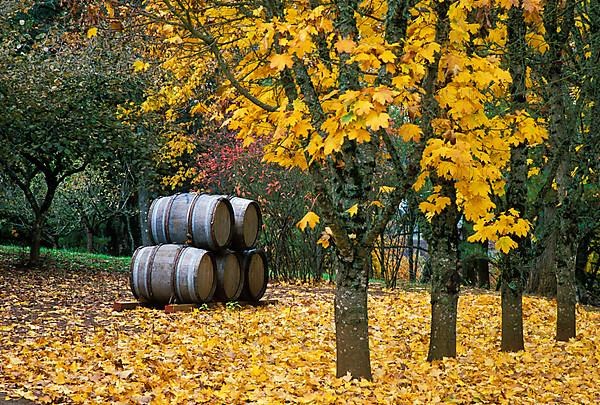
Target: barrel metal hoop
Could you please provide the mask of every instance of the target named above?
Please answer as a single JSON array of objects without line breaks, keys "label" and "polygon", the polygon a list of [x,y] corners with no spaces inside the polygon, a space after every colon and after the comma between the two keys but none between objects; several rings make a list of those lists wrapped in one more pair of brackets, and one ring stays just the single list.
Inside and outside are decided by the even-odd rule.
[{"label": "barrel metal hoop", "polygon": [[167,203],[166,210],[164,218],[164,222],[163,224],[167,243],[171,241],[169,229],[169,225],[171,213],[172,206],[175,200],[180,194],[181,193],[178,193],[170,197]]},{"label": "barrel metal hoop", "polygon": [[176,252],[174,258],[173,264],[172,277],[173,294],[170,299],[172,300],[176,297],[181,303],[183,300],[179,290],[178,275],[178,271],[179,261],[181,257],[184,250],[187,249],[187,246],[180,246]]},{"label": "barrel metal hoop", "polygon": [[204,193],[196,193],[188,209],[187,216],[187,233],[188,237],[191,241],[192,246],[195,242],[194,240],[193,227],[193,222],[192,220],[195,207],[196,204],[200,196],[204,195]]},{"label": "barrel metal hoop", "polygon": [[154,250],[150,253],[146,269],[146,289],[147,289],[150,300],[152,300],[154,296],[151,285],[152,279],[152,271],[155,258],[156,255],[158,251],[163,244],[159,244],[152,249]]},{"label": "barrel metal hoop", "polygon": [[216,212],[219,205],[220,199],[217,199],[217,201],[214,205],[211,211],[210,220],[210,230],[211,240],[214,241],[215,245],[215,249],[219,249],[221,247],[217,246],[217,241],[214,223],[215,223],[216,217]]}]

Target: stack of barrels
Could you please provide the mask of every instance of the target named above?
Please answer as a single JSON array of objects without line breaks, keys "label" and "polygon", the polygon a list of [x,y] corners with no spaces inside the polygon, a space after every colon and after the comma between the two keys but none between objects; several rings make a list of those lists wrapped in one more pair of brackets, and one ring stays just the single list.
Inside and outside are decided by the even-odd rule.
[{"label": "stack of barrels", "polygon": [[262,250],[254,249],[262,223],[260,208],[256,201],[241,198],[207,194],[185,193],[156,199],[151,204],[148,215],[149,233],[155,245],[141,247],[136,250],[131,261],[130,284],[133,294],[139,301],[156,304],[189,303],[203,303],[211,301],[259,301],[267,288],[268,274],[266,257]]}]

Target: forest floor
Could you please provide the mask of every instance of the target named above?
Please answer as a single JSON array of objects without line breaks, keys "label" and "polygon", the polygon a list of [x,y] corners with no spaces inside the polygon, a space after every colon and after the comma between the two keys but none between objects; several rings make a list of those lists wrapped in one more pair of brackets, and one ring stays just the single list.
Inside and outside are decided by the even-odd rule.
[{"label": "forest floor", "polygon": [[333,288],[326,283],[319,286],[271,284],[263,300],[274,300],[267,306],[216,305],[186,313],[165,314],[162,310],[147,308],[118,312],[111,310],[114,300],[132,300],[125,261],[64,259],[54,257],[38,270],[21,268],[17,254],[0,250],[0,404],[65,403],[183,403],[358,403],[505,403],[516,404],[553,403],[600,404],[600,312],[596,309],[578,306],[578,337],[566,343],[554,342],[555,302],[541,298],[524,297],[526,351],[510,354],[499,352],[500,302],[498,294],[479,290],[464,290],[459,301],[458,358],[426,363],[429,328],[429,295],[425,289],[387,291],[375,285],[369,298],[370,340],[374,382],[352,380],[348,377],[335,378],[335,340],[333,320]]}]

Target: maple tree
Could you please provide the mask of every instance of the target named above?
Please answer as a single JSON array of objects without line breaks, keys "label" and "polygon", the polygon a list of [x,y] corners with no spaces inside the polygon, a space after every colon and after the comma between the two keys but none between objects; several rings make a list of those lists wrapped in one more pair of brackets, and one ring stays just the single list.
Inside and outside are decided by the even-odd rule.
[{"label": "maple tree", "polygon": [[[373,243],[411,187],[428,192],[420,207],[431,221],[432,271],[432,359],[455,355],[456,317],[459,285],[457,235],[456,226],[461,215],[475,224],[471,241],[494,240],[497,249],[505,253],[518,246],[513,238],[524,237],[531,228],[520,210],[510,206],[497,213],[494,198],[505,194],[505,167],[509,164],[513,145],[539,143],[547,136],[542,121],[522,109],[504,110],[503,103],[513,77],[503,65],[506,25],[500,18],[492,24],[490,15],[524,8],[529,16],[539,13],[538,3],[482,2],[473,5],[470,1],[416,2],[301,1],[295,3],[149,1],[143,13],[151,16],[151,26],[167,46],[149,48],[149,56],[161,59],[163,68],[172,73],[172,80],[150,94],[143,107],[149,111],[164,108],[166,118],[176,121],[181,115],[179,107],[194,99],[191,115],[200,113],[223,119],[230,129],[235,130],[248,146],[260,138],[265,145],[264,161],[301,169],[312,178],[318,198],[318,213],[310,211],[297,223],[302,229],[316,225],[322,216],[332,233],[323,236],[332,242],[342,265],[337,275],[336,314],[338,349],[338,375],[370,376],[367,331],[366,294],[369,259]],[[214,83],[214,75],[218,75],[218,89],[212,97],[196,98]],[[231,100],[227,113],[213,108],[216,97]]]}]

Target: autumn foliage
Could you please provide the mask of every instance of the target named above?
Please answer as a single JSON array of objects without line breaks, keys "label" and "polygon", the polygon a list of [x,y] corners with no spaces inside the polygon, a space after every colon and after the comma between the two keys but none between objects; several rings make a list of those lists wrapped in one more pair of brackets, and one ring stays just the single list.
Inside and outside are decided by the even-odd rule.
[{"label": "autumn foliage", "polygon": [[[220,119],[248,145],[261,138],[265,144],[264,161],[307,170],[310,165],[329,166],[328,160],[349,163],[344,144],[371,144],[383,150],[374,156],[380,165],[399,165],[389,142],[416,143],[422,153],[420,177],[413,179],[415,190],[423,190],[430,174],[453,181],[457,193],[456,202],[466,219],[477,224],[471,241],[488,240],[498,242],[498,248],[505,253],[516,246],[510,235],[523,237],[532,226],[515,209],[497,214],[495,198],[505,193],[505,171],[512,147],[520,144],[533,145],[541,143],[547,136],[544,121],[523,109],[512,111],[505,109],[511,80],[504,58],[507,35],[505,17],[513,2],[451,2],[447,12],[449,23],[446,33],[435,32],[437,18],[429,1],[416,2],[404,17],[405,31],[391,42],[390,27],[380,22],[386,21],[387,2],[359,3],[355,19],[356,31],[345,32],[339,27],[343,5],[297,2],[294,6],[275,10],[258,3],[245,7],[224,3],[213,6],[208,3],[188,10],[181,5],[157,1],[149,3],[148,10],[160,16],[152,27],[168,48],[154,48],[154,54],[175,79],[151,94],[143,107],[148,110],[167,109],[166,117],[175,120],[181,117],[180,106],[192,98],[196,101],[190,113]],[[540,3],[529,1],[523,4],[528,25],[528,40],[533,48],[542,53],[546,48],[541,35]],[[441,212],[452,202],[434,182],[420,208],[430,217]],[[221,80],[218,95],[198,100],[195,94],[206,94],[206,79],[214,80],[215,72]],[[384,207],[375,195],[369,195],[365,201],[355,201],[361,209],[377,213],[376,207]],[[426,93],[431,92],[437,105],[434,119],[427,123],[424,114],[430,114]],[[348,71],[360,79],[359,87],[344,88]],[[427,71],[434,67],[438,87],[427,89]],[[214,97],[230,100],[229,112],[223,112]],[[311,95],[303,86],[303,74],[311,78]],[[375,153],[367,146],[359,146],[368,154]]]}]

